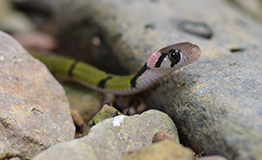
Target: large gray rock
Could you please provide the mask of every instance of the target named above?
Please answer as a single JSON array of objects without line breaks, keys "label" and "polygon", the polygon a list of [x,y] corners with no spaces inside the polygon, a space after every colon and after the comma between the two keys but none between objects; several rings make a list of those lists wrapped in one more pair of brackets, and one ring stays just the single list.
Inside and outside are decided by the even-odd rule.
[{"label": "large gray rock", "polygon": [[[175,139],[177,143],[179,142],[176,128],[171,118],[166,114],[159,111],[153,110],[149,110],[140,115],[128,116],[121,115],[116,117],[104,120],[92,127],[88,135],[82,138],[59,144],[48,149],[44,151],[34,158],[34,160],[43,160],[41,159],[58,160],[70,159],[79,160],[107,160],[120,159],[125,153],[138,150],[143,147],[151,144],[152,140],[154,134],[160,131],[165,132],[169,134]],[[182,147],[178,146],[179,150]]]},{"label": "large gray rock", "polygon": [[26,51],[22,47],[18,42],[8,35],[0,31],[0,111],[0,159],[19,157],[23,159],[30,159],[42,150],[47,148],[57,143],[73,139],[74,135],[75,129],[69,110],[69,104],[62,87],[54,78],[43,64],[36,60]]},{"label": "large gray rock", "polygon": [[[165,108],[179,127],[182,140],[186,140],[188,145],[195,149],[196,152],[203,150],[205,154],[220,154],[232,159],[261,159],[262,157],[262,95],[261,91],[262,89],[262,64],[256,60],[262,59],[260,51],[256,49],[248,48],[248,51],[222,56],[217,59],[213,59],[204,57],[197,63],[198,67],[194,66],[186,69],[179,73],[170,77],[177,81],[170,81],[161,87],[157,88],[155,92],[153,92],[149,101],[150,104]],[[171,91],[172,86],[177,86],[177,89]]]},{"label": "large gray rock", "polygon": [[[231,159],[262,159],[262,91],[261,53],[262,47],[262,26],[224,1],[196,0],[179,0],[175,1],[169,0],[151,0],[123,1],[111,0],[107,1],[97,0],[90,1],[82,0],[77,0],[73,2],[69,0],[59,0],[54,2],[56,14],[62,32],[68,26],[77,22],[87,20],[95,22],[103,31],[103,39],[112,49],[124,66],[132,72],[137,71],[154,50],[171,43],[183,41],[190,41],[199,45],[203,50],[202,58],[195,63],[176,72],[170,76],[152,91],[148,99],[148,104],[166,111],[174,120],[178,126],[182,142],[194,149],[197,153],[202,152],[207,155],[214,154],[219,154]],[[104,59],[105,64],[109,59]]]}]

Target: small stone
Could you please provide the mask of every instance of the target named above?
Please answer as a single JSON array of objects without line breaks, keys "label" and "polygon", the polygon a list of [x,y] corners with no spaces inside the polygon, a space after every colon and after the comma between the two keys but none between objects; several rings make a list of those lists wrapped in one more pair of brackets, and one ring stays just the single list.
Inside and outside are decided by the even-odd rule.
[{"label": "small stone", "polygon": [[3,30],[12,33],[21,33],[30,32],[34,31],[36,27],[34,23],[22,12],[15,11],[11,11],[0,23],[0,27],[2,31]]},{"label": "small stone", "polygon": [[170,135],[164,132],[158,132],[153,136],[152,143],[154,143],[159,142],[165,140],[169,140],[175,142],[177,141]]},{"label": "small stone", "polygon": [[172,141],[167,140],[163,140],[165,141],[158,142],[143,148],[137,151],[131,152],[126,153],[121,160],[133,160],[137,159],[142,160],[192,160],[194,159],[194,155],[192,150],[179,144]]},{"label": "small stone", "polygon": [[70,109],[71,115],[73,118],[75,124],[79,127],[83,126],[84,125],[84,121],[82,117],[79,113],[78,110],[72,109]]},{"label": "small stone", "polygon": [[138,114],[139,114],[145,111],[147,107],[147,105],[143,102],[142,102],[137,106],[136,111]]},{"label": "small stone", "polygon": [[44,33],[38,32],[29,32],[31,33],[26,33],[14,34],[13,37],[21,43],[27,50],[32,51],[36,50],[37,51],[53,51],[57,49],[58,47],[58,43],[55,38],[50,35]]},{"label": "small stone", "polygon": [[108,118],[112,118],[112,117],[115,113],[116,111],[118,115],[119,112],[114,107],[107,105],[109,104],[104,104],[102,108],[88,123],[88,125],[85,132],[83,133],[87,133],[92,126]]}]

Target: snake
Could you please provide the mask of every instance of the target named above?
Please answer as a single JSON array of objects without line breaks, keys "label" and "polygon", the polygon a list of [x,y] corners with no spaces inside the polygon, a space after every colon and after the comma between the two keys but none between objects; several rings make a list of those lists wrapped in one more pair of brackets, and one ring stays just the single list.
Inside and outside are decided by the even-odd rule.
[{"label": "snake", "polygon": [[167,46],[156,51],[149,57],[141,69],[137,72],[133,74],[127,75],[117,75],[108,73],[97,68],[84,62],[59,55],[55,54],[46,54],[32,53],[33,56],[43,62],[54,76],[58,79],[75,81],[88,87],[101,92],[107,93],[111,93],[117,95],[130,95],[138,93],[143,91],[147,89],[164,77],[165,77],[176,70],[181,68],[198,60],[201,54],[201,49],[195,44],[188,42],[180,42]]}]

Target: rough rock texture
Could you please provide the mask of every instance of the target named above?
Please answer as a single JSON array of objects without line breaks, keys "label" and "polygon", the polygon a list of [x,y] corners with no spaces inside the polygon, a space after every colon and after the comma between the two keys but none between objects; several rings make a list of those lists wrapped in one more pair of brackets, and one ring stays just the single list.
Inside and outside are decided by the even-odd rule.
[{"label": "rough rock texture", "polygon": [[262,93],[262,67],[261,63],[262,57],[261,51],[262,47],[262,25],[242,13],[235,7],[225,1],[193,0],[151,0],[123,1],[111,0],[107,1],[97,0],[78,0],[74,1],[66,0],[54,1],[56,14],[62,30],[71,24],[90,19],[103,29],[104,39],[110,46],[124,66],[134,72],[138,70],[153,51],[165,45],[181,41],[190,41],[199,45],[203,52],[201,59],[195,63],[171,75],[158,87],[151,92],[148,103],[153,106],[164,110],[171,115],[178,127],[183,143],[189,146],[197,152],[202,152],[207,155],[214,154],[219,154],[231,159],[262,159],[262,109],[261,105]]},{"label": "rough rock texture", "polygon": [[22,48],[20,44],[8,35],[0,31],[0,111],[0,159],[19,157],[23,159],[27,159],[31,158],[43,149],[60,142],[71,140],[74,136],[75,129],[69,111],[69,104],[64,91],[59,84],[48,71],[45,66],[35,59]]},{"label": "rough rock texture", "polygon": [[[189,70],[188,68],[177,74],[170,77],[177,81],[170,81],[159,88],[153,93],[150,102],[153,105],[165,107],[166,111],[171,115],[178,126],[181,138],[187,141],[187,145],[195,149],[196,152],[203,150],[205,154],[220,154],[232,159],[261,159],[262,139],[262,109],[261,100],[262,96],[261,92],[262,86],[261,80],[262,76],[262,64],[256,60],[262,58],[261,52],[257,50],[253,50],[220,57],[217,59],[204,58],[198,63],[198,67],[193,67]],[[170,91],[171,86],[176,86],[179,89]],[[164,95],[166,96],[161,99],[158,98]]]},{"label": "rough rock texture", "polygon": [[46,159],[53,160],[51,159],[58,160],[69,159],[80,160],[84,159],[89,160],[107,160],[118,159],[122,157],[124,153],[137,150],[144,146],[151,144],[152,139],[153,135],[157,132],[162,131],[166,132],[175,138],[178,143],[177,131],[174,124],[167,114],[154,110],[150,110],[140,115],[130,116],[126,116],[122,115],[112,118],[103,121],[99,123],[92,127],[88,135],[82,138],[73,140],[69,142],[61,143],[44,151],[34,158],[34,160],[39,160]]},{"label": "rough rock texture", "polygon": [[194,159],[194,155],[192,150],[181,145],[177,143],[175,143],[171,141],[165,140],[166,141],[162,141],[143,148],[137,151],[129,153],[126,153],[122,159],[120,160],[192,160]]}]

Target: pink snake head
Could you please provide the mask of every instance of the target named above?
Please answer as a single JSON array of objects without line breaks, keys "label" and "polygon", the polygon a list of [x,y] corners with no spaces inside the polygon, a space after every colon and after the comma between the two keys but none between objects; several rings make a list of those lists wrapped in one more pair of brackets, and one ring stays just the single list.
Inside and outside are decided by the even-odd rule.
[{"label": "pink snake head", "polygon": [[163,48],[157,51],[151,55],[147,61],[147,65],[150,69],[155,70],[165,70],[171,72],[182,67],[194,62],[199,59],[199,58],[201,54],[201,49],[196,45],[189,42],[183,42],[181,43],[177,43]]}]

